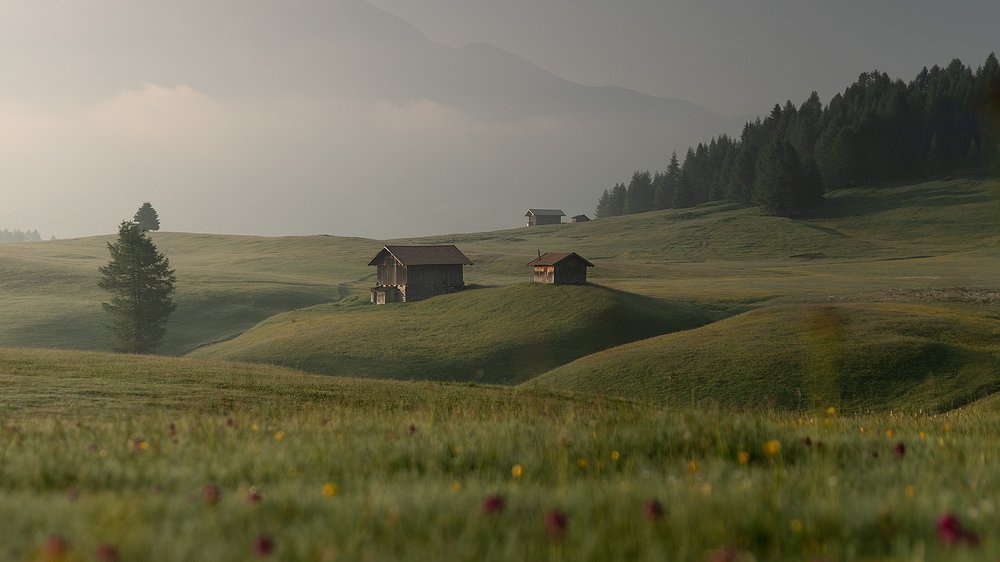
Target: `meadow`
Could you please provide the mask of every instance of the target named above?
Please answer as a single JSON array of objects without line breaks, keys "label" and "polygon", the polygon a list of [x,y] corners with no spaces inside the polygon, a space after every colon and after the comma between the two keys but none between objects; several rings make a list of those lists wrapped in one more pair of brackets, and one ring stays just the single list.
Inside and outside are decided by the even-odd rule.
[{"label": "meadow", "polygon": [[[369,261],[382,242],[322,235],[281,238],[155,232],[154,240],[178,270],[178,304],[160,357],[112,355],[96,286],[97,267],[106,261],[105,237],[0,246],[0,521],[0,559],[21,560],[537,560],[818,561],[996,559],[1000,552],[1000,471],[998,300],[1000,181],[963,177],[955,180],[833,191],[821,213],[800,221],[763,216],[755,209],[720,203],[569,225],[419,238],[396,243],[455,243],[476,263],[465,271],[470,290],[413,304],[368,306]],[[540,250],[576,250],[596,264],[588,287],[533,287],[526,264]]]},{"label": "meadow", "polygon": [[997,505],[1000,424],[990,403],[937,415],[893,412],[844,416],[832,408],[798,413],[663,409],[652,404],[505,387],[323,377],[266,366],[61,351],[2,350],[0,364],[5,379],[0,432],[0,556],[12,560],[514,560],[980,560],[994,557],[1000,546]]}]

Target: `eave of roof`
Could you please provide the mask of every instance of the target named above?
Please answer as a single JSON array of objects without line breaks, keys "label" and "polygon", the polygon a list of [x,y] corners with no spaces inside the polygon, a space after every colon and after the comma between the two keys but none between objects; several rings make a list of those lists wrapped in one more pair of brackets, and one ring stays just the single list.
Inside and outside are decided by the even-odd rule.
[{"label": "eave of roof", "polygon": [[375,265],[383,252],[387,252],[403,265],[409,266],[426,265],[472,265],[471,261],[455,245],[433,245],[417,246],[385,245],[370,262],[369,266]]},{"label": "eave of roof", "polygon": [[532,215],[537,216],[565,216],[565,214],[562,210],[556,209],[528,209],[525,215],[526,216]]}]

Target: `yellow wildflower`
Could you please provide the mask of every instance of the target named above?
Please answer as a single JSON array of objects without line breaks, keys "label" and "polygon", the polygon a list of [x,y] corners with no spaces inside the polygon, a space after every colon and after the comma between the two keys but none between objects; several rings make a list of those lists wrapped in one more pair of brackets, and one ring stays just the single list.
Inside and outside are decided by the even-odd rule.
[{"label": "yellow wildflower", "polygon": [[610,457],[612,461],[618,461],[620,458],[620,452],[616,450],[615,450],[610,453]]},{"label": "yellow wildflower", "polygon": [[737,461],[742,465],[748,465],[750,458],[750,454],[746,451],[739,451],[737,454]]},{"label": "yellow wildflower", "polygon": [[580,469],[586,469],[588,466],[588,462],[586,458],[581,457],[577,460],[577,464]]},{"label": "yellow wildflower", "polygon": [[778,455],[781,451],[781,443],[777,440],[773,439],[766,442],[763,447],[763,452],[768,456],[772,457]]},{"label": "yellow wildflower", "polygon": [[279,442],[284,439],[285,434],[284,432],[279,430],[274,435],[274,440],[278,442]]},{"label": "yellow wildflower", "polygon": [[804,527],[802,522],[798,519],[793,519],[789,521],[789,528],[793,533],[798,534],[802,532]]},{"label": "yellow wildflower", "polygon": [[693,460],[688,463],[687,467],[687,471],[692,474],[699,472],[700,467],[698,462]]},{"label": "yellow wildflower", "polygon": [[516,479],[521,478],[524,472],[524,468],[519,464],[515,464],[511,469],[511,475]]},{"label": "yellow wildflower", "polygon": [[326,497],[333,497],[337,495],[339,491],[339,485],[332,483],[326,483],[322,488],[322,494]]},{"label": "yellow wildflower", "polygon": [[831,406],[827,408],[826,412],[829,416],[833,416],[836,415],[837,410],[832,406]]},{"label": "yellow wildflower", "polygon": [[888,438],[892,438],[894,435],[894,431],[891,429],[885,431],[885,436]]},{"label": "yellow wildflower", "polygon": [[918,434],[919,439],[924,440],[926,437],[926,433],[922,431],[921,430]]},{"label": "yellow wildflower", "polygon": [[456,480],[451,483],[451,490],[456,493],[461,491],[462,487],[462,483]]},{"label": "yellow wildflower", "polygon": [[907,485],[904,489],[904,492],[906,496],[911,498],[915,497],[916,493],[915,487],[911,485]]}]

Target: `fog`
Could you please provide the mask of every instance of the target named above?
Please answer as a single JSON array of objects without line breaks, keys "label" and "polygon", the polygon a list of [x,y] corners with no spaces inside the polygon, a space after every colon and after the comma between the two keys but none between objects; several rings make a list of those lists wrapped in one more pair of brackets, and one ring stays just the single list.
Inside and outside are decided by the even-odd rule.
[{"label": "fog", "polygon": [[[132,0],[5,0],[0,9],[0,137],[0,228],[39,229],[44,236],[68,237],[108,233],[147,200],[159,211],[163,230],[274,235],[323,233],[381,238],[519,227],[526,207],[563,208],[568,214],[591,213],[601,189],[628,177],[633,169],[664,168],[670,152],[720,133],[737,131],[749,107],[764,112],[775,101],[766,76],[721,94],[715,83],[673,70],[659,82],[660,66],[649,61],[697,57],[695,50],[681,55],[652,40],[639,46],[626,30],[615,29],[603,10],[579,8],[589,18],[581,30],[608,24],[608,35],[600,40],[554,31],[548,48],[540,41],[520,40],[519,20],[531,29],[540,24],[527,2],[514,2],[503,19],[476,1],[461,10],[439,0],[426,3],[378,2],[430,29],[427,35],[405,20],[359,0],[136,2]],[[566,51],[574,44],[605,43],[617,34],[623,37],[620,51],[570,61]],[[622,17],[636,17],[650,6],[621,2]],[[659,98],[618,87],[594,87],[620,84],[650,87]],[[518,54],[484,44],[464,45],[482,30],[483,38]],[[822,69],[809,69],[799,79],[821,81]],[[853,56],[856,73],[873,66]],[[957,52],[925,60],[945,64]],[[725,117],[705,106],[724,106]],[[535,59],[549,62],[554,68],[535,66]],[[966,62],[980,63],[986,50]],[[691,10],[679,5],[677,18]]]}]

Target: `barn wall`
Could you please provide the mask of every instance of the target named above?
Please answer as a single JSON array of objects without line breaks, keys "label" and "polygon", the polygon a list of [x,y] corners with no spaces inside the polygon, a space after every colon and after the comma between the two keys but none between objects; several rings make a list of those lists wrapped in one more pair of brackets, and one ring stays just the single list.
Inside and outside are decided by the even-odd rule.
[{"label": "barn wall", "polygon": [[555,282],[553,266],[534,266],[533,282],[538,283],[552,284]]},{"label": "barn wall", "polygon": [[531,215],[529,217],[529,224],[533,226],[553,224],[561,224],[561,216],[543,215],[539,216]]},{"label": "barn wall", "polygon": [[587,265],[582,262],[575,259],[567,259],[555,265],[554,279],[556,284],[586,284]]},{"label": "barn wall", "polygon": [[438,295],[451,293],[464,289],[463,265],[423,265],[421,266],[409,266],[408,271],[408,282],[406,288],[406,301],[412,301],[420,300]]},{"label": "barn wall", "polygon": [[387,253],[377,265],[377,284],[385,286],[404,285],[407,283],[407,268]]}]

